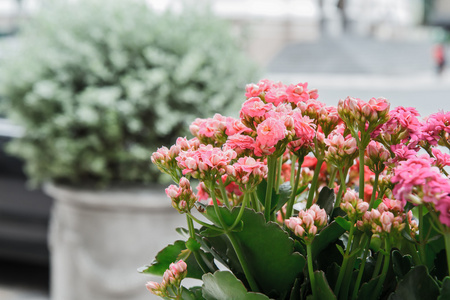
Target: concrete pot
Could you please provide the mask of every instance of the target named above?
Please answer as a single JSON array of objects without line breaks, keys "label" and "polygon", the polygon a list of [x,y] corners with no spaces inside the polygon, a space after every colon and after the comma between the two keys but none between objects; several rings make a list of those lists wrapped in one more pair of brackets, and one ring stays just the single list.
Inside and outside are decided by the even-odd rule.
[{"label": "concrete pot", "polygon": [[181,238],[175,231],[176,227],[185,226],[185,218],[173,209],[162,187],[139,189],[114,189],[102,191],[81,190],[48,184],[44,191],[55,199],[50,222],[49,245],[51,256],[51,299],[56,300],[108,300],[121,299],[125,300],[158,299],[145,289],[145,283],[149,280],[161,280],[138,273],[137,268],[149,263],[164,246]]}]

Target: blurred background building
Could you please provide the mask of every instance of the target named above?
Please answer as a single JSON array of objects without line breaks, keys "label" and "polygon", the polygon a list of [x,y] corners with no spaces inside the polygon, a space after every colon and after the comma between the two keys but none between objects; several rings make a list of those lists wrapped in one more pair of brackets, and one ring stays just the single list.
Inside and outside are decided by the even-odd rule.
[{"label": "blurred background building", "polygon": [[[244,48],[262,67],[267,78],[292,83],[308,81],[313,88],[318,88],[321,101],[335,105],[339,99],[350,95],[367,100],[371,97],[383,96],[391,100],[393,106],[415,106],[423,117],[440,109],[448,110],[447,100],[450,96],[450,78],[446,71],[438,77],[432,49],[437,42],[444,45],[446,55],[450,26],[450,2],[446,0],[225,0],[206,1],[218,17],[230,21]],[[39,191],[27,191],[26,178],[22,171],[20,161],[8,155],[0,148],[0,299],[48,299],[48,252],[46,248],[46,222],[51,201]],[[14,51],[15,40],[22,21],[29,18],[39,9],[44,9],[53,1],[39,0],[0,0],[0,59],[7,59],[9,53]],[[0,147],[20,134],[20,130],[4,120],[0,123]],[[169,7],[176,8],[179,2],[175,0],[145,0],[152,8],[161,11]]]}]

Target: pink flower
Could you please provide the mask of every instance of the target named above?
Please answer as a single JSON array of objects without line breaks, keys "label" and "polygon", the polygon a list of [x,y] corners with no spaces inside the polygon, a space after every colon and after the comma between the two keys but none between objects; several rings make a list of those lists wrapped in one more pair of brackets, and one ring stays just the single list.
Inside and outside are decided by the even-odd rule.
[{"label": "pink flower", "polygon": [[287,133],[286,127],[282,121],[278,119],[273,118],[269,118],[258,125],[257,130],[257,134],[256,141],[261,145],[268,147],[272,147],[276,145],[280,141],[286,137]]},{"label": "pink flower", "polygon": [[276,106],[280,105],[282,103],[286,103],[288,98],[288,95],[286,91],[286,86],[282,85],[284,84],[279,83],[279,84],[274,85],[266,92],[265,97],[265,101],[268,103],[272,103]]},{"label": "pink flower", "polygon": [[447,194],[445,197],[441,198],[435,206],[437,211],[439,212],[439,218],[440,222],[448,227],[450,227],[450,198]]},{"label": "pink flower", "polygon": [[258,84],[250,84],[246,85],[246,91],[245,95],[247,98],[256,97],[257,97],[264,93],[268,91],[273,84],[273,82],[272,82],[267,79],[264,79],[260,81],[259,80]]},{"label": "pink flower", "polygon": [[435,164],[438,168],[442,169],[446,166],[450,166],[450,155],[445,153],[442,153],[439,149],[435,148],[433,148],[431,149],[432,153],[436,159]]},{"label": "pink flower", "polygon": [[302,238],[306,241],[311,242],[319,230],[326,226],[328,219],[328,217],[324,209],[321,209],[317,204],[313,204],[310,209],[299,211],[298,217],[292,217],[286,220],[285,221],[286,226],[293,231],[296,236]]},{"label": "pink flower", "polygon": [[296,105],[300,102],[305,102],[311,99],[317,99],[318,97],[317,90],[309,90],[307,89],[308,85],[308,83],[299,83],[295,85],[292,85],[294,84],[288,86],[286,90],[288,102],[292,103]]},{"label": "pink flower", "polygon": [[235,151],[236,151],[237,155],[245,154],[246,153],[248,154],[253,153],[255,146],[255,140],[250,136],[245,135],[241,134],[234,134],[236,135],[229,136],[227,141],[224,146],[224,149],[231,149]]},{"label": "pink flower", "polygon": [[260,123],[266,119],[265,114],[274,108],[273,104],[269,103],[265,103],[258,97],[252,97],[243,103],[242,107],[240,111],[240,118],[242,123],[246,126],[253,129]]}]

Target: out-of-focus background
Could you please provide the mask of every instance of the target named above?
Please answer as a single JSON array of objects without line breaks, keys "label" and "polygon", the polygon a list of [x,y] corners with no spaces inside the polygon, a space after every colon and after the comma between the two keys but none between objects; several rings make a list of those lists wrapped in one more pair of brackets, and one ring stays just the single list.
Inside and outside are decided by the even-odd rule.
[{"label": "out-of-focus background", "polygon": [[[450,97],[450,71],[447,64],[439,69],[438,60],[450,56],[449,34],[450,24],[450,2],[445,0],[211,0],[209,3],[216,18],[228,21],[243,50],[262,70],[260,77],[287,83],[309,82],[309,87],[319,89],[319,100],[331,105],[336,105],[339,99],[352,96],[367,100],[372,97],[385,97],[391,101],[391,106],[415,106],[423,117],[439,110],[448,110]],[[49,299],[49,253],[47,245],[48,222],[53,201],[39,189],[28,189],[23,161],[5,150],[5,145],[22,135],[22,128],[11,123],[5,115],[0,115],[0,299],[11,300]],[[57,1],[35,0],[0,0],[0,65],[16,52],[21,25],[52,6]],[[146,0],[147,5],[159,13],[168,8],[177,9],[180,1],[170,0]],[[10,73],[8,82],[21,81],[23,74]],[[107,7],[111,1],[104,1]]]}]

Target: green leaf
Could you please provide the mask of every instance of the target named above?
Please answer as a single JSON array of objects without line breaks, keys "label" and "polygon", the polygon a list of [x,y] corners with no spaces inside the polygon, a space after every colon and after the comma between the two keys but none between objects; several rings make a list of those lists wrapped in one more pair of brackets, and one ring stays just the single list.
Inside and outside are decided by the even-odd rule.
[{"label": "green leaf", "polygon": [[361,285],[360,289],[359,290],[357,299],[360,300],[377,300],[379,296],[380,295],[375,294],[374,291],[380,279],[380,276],[378,276]]},{"label": "green leaf", "polygon": [[186,249],[185,242],[180,240],[174,242],[174,244],[168,245],[157,254],[153,262],[149,265],[139,269],[139,272],[147,274],[150,274],[158,276],[163,276],[164,272],[168,269],[170,264],[176,261],[181,252]]},{"label": "green leaf", "polygon": [[182,287],[182,299],[185,300],[204,300],[203,296],[202,295],[202,288],[200,287],[192,287],[188,289],[184,287]]},{"label": "green leaf", "polygon": [[327,215],[331,215],[332,212],[334,207],[335,197],[336,199],[333,189],[330,188],[326,186],[324,186],[321,190],[318,196],[318,199],[316,203],[321,208],[325,210],[327,214]]},{"label": "green leaf", "polygon": [[[263,214],[246,208],[241,219],[244,223],[244,227],[242,231],[229,233],[235,238],[242,249],[243,255],[255,280],[264,293],[270,296],[279,296],[290,290],[295,280],[301,273],[306,262],[304,257],[294,249],[294,241],[290,238],[288,233],[282,229],[279,225],[273,222],[266,222]],[[220,241],[220,237],[206,239],[209,243],[216,253],[214,255],[222,258],[227,263],[236,263],[235,259],[236,255],[234,250],[228,241]],[[220,210],[226,222],[234,220],[239,212],[239,209],[234,209],[230,212],[226,207],[219,207]],[[207,213],[211,216],[215,213],[208,207]],[[238,265],[233,268],[239,270]],[[231,260],[227,260],[231,257],[235,257]]]},{"label": "green leaf", "polygon": [[224,300],[228,299],[245,300],[269,300],[268,297],[260,293],[248,292],[242,282],[237,279],[231,272],[225,271],[217,271],[213,274],[209,273],[202,276],[203,284],[202,290],[203,292],[203,297],[207,300]]},{"label": "green leaf", "polygon": [[350,231],[350,229],[352,225],[352,223],[344,218],[340,216],[339,216],[335,218],[335,222],[337,222],[341,227],[347,231]]},{"label": "green leaf", "polygon": [[398,250],[394,250],[391,255],[392,255],[392,262],[393,270],[395,274],[400,280],[410,271],[414,264],[413,265],[412,257],[409,255],[402,256],[400,252]]},{"label": "green leaf", "polygon": [[296,279],[293,287],[290,293],[290,295],[289,300],[301,300],[301,291],[300,293],[301,286],[303,281]]},{"label": "green leaf", "polygon": [[201,247],[200,243],[199,243],[194,239],[191,237],[190,237],[185,244],[187,248],[188,249],[192,251],[196,251],[200,249]]},{"label": "green leaf", "polygon": [[[158,276],[163,276],[164,272],[169,268],[170,264],[180,259],[182,259],[186,262],[187,266],[187,277],[192,278],[200,279],[204,273],[198,264],[193,253],[186,248],[186,242],[178,240],[173,244],[168,246],[159,252],[156,256],[154,261],[150,265],[142,267],[138,271],[142,273],[155,275]],[[208,253],[204,253],[204,254],[212,265],[213,263],[213,256]]]},{"label": "green leaf", "polygon": [[318,234],[314,239],[312,243],[312,251],[313,257],[317,257],[317,255],[331,243],[334,243],[340,236],[346,232],[346,230],[341,227],[337,222],[333,221]]},{"label": "green leaf", "polygon": [[429,275],[426,267],[422,265],[419,265],[406,274],[404,278],[398,284],[396,291],[390,295],[389,300],[402,300],[406,299],[411,300],[421,300],[425,299],[430,300],[436,299],[439,295],[439,288],[435,280]]},{"label": "green leaf", "polygon": [[314,299],[319,300],[330,300],[337,299],[329,285],[325,276],[325,273],[322,271],[315,271],[314,274],[315,281],[316,285],[316,289],[314,295]]},{"label": "green leaf", "polygon": [[442,283],[442,286],[440,290],[440,295],[437,300],[445,300],[450,299],[450,277],[448,276],[446,277],[445,277]]}]

